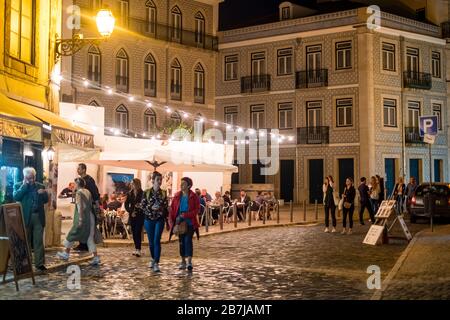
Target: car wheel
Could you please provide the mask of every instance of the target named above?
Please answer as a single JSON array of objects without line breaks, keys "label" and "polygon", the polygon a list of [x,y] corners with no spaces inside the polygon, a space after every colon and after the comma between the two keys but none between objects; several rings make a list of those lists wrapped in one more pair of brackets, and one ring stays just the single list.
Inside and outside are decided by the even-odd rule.
[{"label": "car wheel", "polygon": [[417,219],[415,215],[411,214],[410,217],[410,222],[412,223],[416,223]]}]

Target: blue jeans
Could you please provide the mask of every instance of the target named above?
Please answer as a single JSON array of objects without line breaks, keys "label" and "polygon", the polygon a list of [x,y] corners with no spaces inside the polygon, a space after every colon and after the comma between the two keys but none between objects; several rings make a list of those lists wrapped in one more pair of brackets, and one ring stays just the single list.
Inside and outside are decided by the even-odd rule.
[{"label": "blue jeans", "polygon": [[372,208],[374,215],[376,215],[379,207],[379,200],[374,199],[370,198],[369,200],[372,207]]},{"label": "blue jeans", "polygon": [[179,238],[180,252],[180,256],[183,257],[192,257],[193,255],[193,228],[190,226],[188,226],[188,232],[185,234],[180,236]]},{"label": "blue jeans", "polygon": [[165,223],[163,219],[153,220],[145,219],[144,225],[147,235],[149,243],[150,252],[153,260],[157,263],[159,263],[161,252],[161,238]]}]

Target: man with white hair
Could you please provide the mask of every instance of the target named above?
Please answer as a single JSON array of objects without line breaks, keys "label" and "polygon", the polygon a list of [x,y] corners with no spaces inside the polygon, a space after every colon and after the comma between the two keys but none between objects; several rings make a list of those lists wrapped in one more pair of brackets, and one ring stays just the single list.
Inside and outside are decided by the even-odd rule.
[{"label": "man with white hair", "polygon": [[45,225],[45,214],[44,205],[48,202],[49,198],[44,185],[36,181],[36,172],[34,168],[30,167],[26,167],[23,171],[24,178],[22,182],[15,184],[13,194],[14,200],[21,203],[25,225],[27,232],[27,237],[30,242],[31,240],[34,253],[34,263],[36,268],[42,271],[48,270],[45,266],[45,252],[43,240],[43,237]]}]

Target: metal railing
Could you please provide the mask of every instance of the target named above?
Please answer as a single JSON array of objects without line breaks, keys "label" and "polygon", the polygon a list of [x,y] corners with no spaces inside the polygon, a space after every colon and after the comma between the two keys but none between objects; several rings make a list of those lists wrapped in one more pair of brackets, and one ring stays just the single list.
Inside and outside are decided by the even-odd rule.
[{"label": "metal railing", "polygon": [[197,103],[204,104],[205,100],[205,92],[204,88],[194,88],[194,102]]},{"label": "metal railing", "polygon": [[124,76],[116,76],[116,89],[119,91],[124,92],[128,92],[128,88],[129,78]]},{"label": "metal railing", "polygon": [[420,136],[419,129],[418,127],[405,127],[405,143],[412,144],[424,144],[423,137]]},{"label": "metal railing", "polygon": [[248,93],[259,92],[270,91],[271,87],[271,75],[267,74],[260,74],[262,75],[257,75],[241,77],[241,93]]},{"label": "metal railing", "polygon": [[173,100],[181,100],[182,86],[183,85],[179,84],[171,83],[171,87],[170,93],[172,101]]},{"label": "metal railing", "polygon": [[431,74],[429,73],[419,72],[409,71],[405,71],[403,75],[404,75],[404,87],[429,90],[432,86]]},{"label": "metal railing", "polygon": [[312,70],[296,71],[296,89],[306,88],[321,87],[328,86],[328,69],[316,69]]},{"label": "metal railing", "polygon": [[441,23],[441,28],[442,38],[450,38],[450,21],[446,21],[448,22]]},{"label": "metal railing", "polygon": [[301,127],[297,128],[297,138],[298,144],[329,144],[329,126],[318,126],[316,127]]},{"label": "metal railing", "polygon": [[156,81],[148,80],[144,80],[144,95],[146,96],[155,97],[156,95]]}]

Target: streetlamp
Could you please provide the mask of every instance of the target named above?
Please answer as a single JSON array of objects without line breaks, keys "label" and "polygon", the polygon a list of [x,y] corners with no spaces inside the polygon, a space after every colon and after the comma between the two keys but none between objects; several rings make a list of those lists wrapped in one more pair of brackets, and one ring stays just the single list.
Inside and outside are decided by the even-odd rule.
[{"label": "streetlamp", "polygon": [[96,16],[96,23],[98,31],[102,38],[83,38],[83,34],[74,34],[71,39],[56,39],[56,59],[58,59],[62,56],[70,56],[76,53],[83,47],[88,44],[98,44],[103,41],[110,37],[114,29],[115,19],[110,9],[101,9]]},{"label": "streetlamp", "polygon": [[50,163],[53,161],[55,153],[55,151],[52,145],[51,143],[46,152],[46,154],[47,158]]}]

